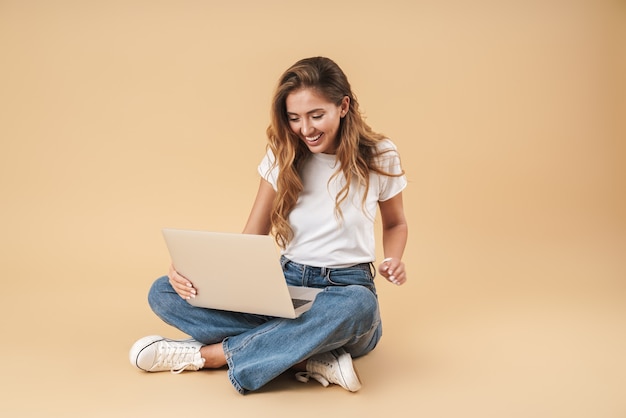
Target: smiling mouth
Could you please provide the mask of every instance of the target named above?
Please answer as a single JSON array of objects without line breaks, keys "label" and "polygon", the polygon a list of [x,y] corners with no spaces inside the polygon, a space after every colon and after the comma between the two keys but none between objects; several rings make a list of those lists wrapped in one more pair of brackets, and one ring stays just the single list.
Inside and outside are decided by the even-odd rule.
[{"label": "smiling mouth", "polygon": [[305,137],[305,139],[307,142],[312,144],[318,142],[320,138],[321,138],[323,134],[321,132],[320,134],[314,137]]}]

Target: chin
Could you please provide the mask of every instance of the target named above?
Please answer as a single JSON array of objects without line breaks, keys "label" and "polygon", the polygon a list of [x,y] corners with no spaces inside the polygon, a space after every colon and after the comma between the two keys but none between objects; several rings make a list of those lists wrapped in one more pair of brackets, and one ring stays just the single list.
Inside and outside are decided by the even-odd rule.
[{"label": "chin", "polygon": [[309,146],[308,148],[312,153],[317,154],[325,153],[326,154],[333,154],[335,153],[331,151],[330,147],[322,147],[316,146],[318,147],[313,147]]}]

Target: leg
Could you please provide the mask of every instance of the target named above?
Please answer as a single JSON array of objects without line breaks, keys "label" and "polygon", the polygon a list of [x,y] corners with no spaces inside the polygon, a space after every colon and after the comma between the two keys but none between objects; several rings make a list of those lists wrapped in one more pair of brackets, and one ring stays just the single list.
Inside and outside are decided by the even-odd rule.
[{"label": "leg", "polygon": [[[294,320],[197,308],[190,305],[176,294],[169,284],[167,277],[159,278],[150,289],[149,302],[156,314],[169,324],[192,336],[196,341],[168,346],[168,341],[159,342],[163,350],[152,349],[150,361],[166,351],[168,360],[179,355],[179,351],[194,351],[188,356],[191,370],[203,367],[220,367],[225,359],[229,367],[229,378],[234,387],[241,393],[257,389],[291,367],[316,355],[324,355],[343,346],[354,357],[366,354],[374,348],[381,336],[381,327],[377,300],[371,272],[363,268],[335,269],[331,270],[304,266],[284,261],[285,276],[289,284],[317,287],[324,287],[325,291],[319,294],[311,310],[299,318]],[[131,352],[131,361],[139,367],[138,357],[134,346]],[[349,354],[341,354],[336,358],[340,362],[351,362]],[[187,368],[185,363],[180,370]]]},{"label": "leg", "polygon": [[198,308],[191,305],[177,295],[170,285],[167,277],[163,277],[156,280],[150,290],[148,299],[151,307],[156,314],[167,323],[192,336],[192,340],[178,341],[171,340],[158,336],[148,336],[137,341],[130,350],[130,363],[144,371],[161,371],[170,370],[176,372],[187,370],[197,370],[201,368],[219,368],[227,364],[222,345],[222,340],[228,336],[244,332],[267,321],[266,317],[255,315],[245,314]]},{"label": "leg", "polygon": [[377,300],[374,294],[364,286],[330,286],[318,295],[313,307],[299,318],[293,320],[276,318],[241,334],[227,338],[224,342],[224,349],[229,368],[229,377],[231,382],[240,393],[258,389],[291,367],[319,353],[323,353],[343,347],[354,350],[353,356],[363,355],[374,347],[380,336],[380,321]]},{"label": "leg", "polygon": [[206,345],[200,348],[200,354],[204,361],[203,368],[220,368],[227,365],[226,357],[221,343],[215,343],[217,344]]}]

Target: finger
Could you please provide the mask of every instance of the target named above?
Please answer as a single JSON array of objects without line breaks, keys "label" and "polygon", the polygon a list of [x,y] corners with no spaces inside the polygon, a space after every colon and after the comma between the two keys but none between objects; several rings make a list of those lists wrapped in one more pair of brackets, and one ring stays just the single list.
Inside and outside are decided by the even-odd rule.
[{"label": "finger", "polygon": [[403,272],[401,272],[401,273],[395,276],[394,275],[394,279],[393,283],[397,285],[401,285],[405,283],[407,280],[406,274]]},{"label": "finger", "polygon": [[400,262],[393,266],[390,265],[387,271],[387,278],[390,282],[394,284],[399,285],[403,284],[406,280],[406,275],[404,270],[404,266],[402,262]]},{"label": "finger", "polygon": [[389,274],[393,274],[390,271],[392,264],[393,259],[391,258],[386,258],[381,261],[381,263],[379,267],[379,271],[382,273],[386,273],[385,276],[386,278]]},{"label": "finger", "polygon": [[182,276],[174,269],[170,267],[170,272],[168,276],[170,284],[177,294],[184,299],[190,299],[195,297],[197,293],[193,285],[189,280]]},{"label": "finger", "polygon": [[178,281],[176,284],[176,288],[178,293],[182,296],[187,299],[194,297],[195,297],[196,293],[197,293],[195,288],[194,288],[192,283],[185,279],[184,280]]},{"label": "finger", "polygon": [[188,287],[192,287],[192,285],[190,281],[186,278],[178,273],[175,269],[170,269],[169,278],[170,278],[170,282],[172,282],[181,286]]},{"label": "finger", "polygon": [[189,300],[196,297],[197,292],[196,292],[195,288],[190,287],[186,286],[180,286],[180,285],[174,288],[174,289],[179,296],[184,299]]},{"label": "finger", "polygon": [[401,285],[402,283],[396,276],[392,275],[391,275],[386,279],[390,282],[396,285]]},{"label": "finger", "polygon": [[172,281],[172,287],[174,287],[177,291],[185,293],[195,293],[196,291],[191,282],[184,280],[186,281]]},{"label": "finger", "polygon": [[381,263],[383,264],[380,264],[378,270],[383,276],[387,277],[388,275],[388,271],[389,265],[385,263]]}]

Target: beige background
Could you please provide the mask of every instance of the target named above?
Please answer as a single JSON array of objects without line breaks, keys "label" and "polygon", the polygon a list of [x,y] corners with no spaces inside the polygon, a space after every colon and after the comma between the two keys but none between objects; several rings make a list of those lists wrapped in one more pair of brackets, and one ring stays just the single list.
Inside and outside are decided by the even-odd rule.
[{"label": "beige background", "polygon": [[[367,416],[386,415],[432,417],[626,417],[626,194],[626,56],[626,7],[623,1],[314,1],[17,1],[0,0],[0,256],[3,288],[0,297],[1,371],[0,413],[7,416],[169,416],[173,413],[238,416]],[[126,360],[134,339],[150,333],[179,336],[150,313],[145,294],[152,280],[165,272],[169,261],[159,230],[166,226],[240,232],[258,185],[256,166],[263,153],[270,98],[279,74],[299,58],[323,54],[336,60],[347,73],[371,125],[391,137],[400,148],[410,184],[404,196],[411,235],[405,258],[411,281],[402,288],[379,282],[380,299],[386,328],[383,341],[371,355],[356,361],[365,387],[357,394],[282,377],[257,394],[241,397],[230,387],[224,370],[180,375],[139,373]]]}]

